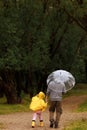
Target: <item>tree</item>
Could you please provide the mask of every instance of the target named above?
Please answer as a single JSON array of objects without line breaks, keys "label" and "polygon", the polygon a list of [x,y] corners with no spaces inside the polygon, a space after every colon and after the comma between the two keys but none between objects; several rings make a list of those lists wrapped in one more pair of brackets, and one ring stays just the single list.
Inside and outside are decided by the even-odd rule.
[{"label": "tree", "polygon": [[[0,45],[0,60],[1,76],[3,83],[4,92],[7,98],[7,102],[12,103],[21,102],[21,92],[23,91],[29,93],[32,98],[33,93],[34,94],[40,90],[46,91],[46,80],[49,73],[57,69],[64,69],[69,71],[76,75],[77,81],[85,81],[85,77],[84,73],[86,66],[85,58],[86,54],[81,52],[87,51],[86,46],[86,41],[87,37],[86,34],[87,30],[86,19],[87,14],[86,13],[86,1],[58,0],[33,0],[35,1],[27,0],[11,0],[5,1],[1,1],[0,10],[0,40],[1,38]],[[83,74],[82,78],[80,74]]]}]

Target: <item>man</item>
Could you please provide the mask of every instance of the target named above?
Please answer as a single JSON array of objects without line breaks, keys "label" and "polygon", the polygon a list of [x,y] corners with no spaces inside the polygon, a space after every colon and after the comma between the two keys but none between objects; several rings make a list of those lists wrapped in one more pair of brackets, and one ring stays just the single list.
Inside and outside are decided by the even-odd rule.
[{"label": "man", "polygon": [[[61,103],[62,99],[62,95],[65,93],[66,93],[65,87],[64,82],[63,84],[60,80],[59,82],[55,80],[56,81],[50,81],[48,84],[46,95],[46,100],[48,103],[48,96],[50,100],[49,115],[50,127],[53,128],[53,127],[58,128],[58,126],[61,114],[62,114],[62,101]],[[56,114],[55,118],[54,116],[54,112],[56,112],[55,116]]]}]

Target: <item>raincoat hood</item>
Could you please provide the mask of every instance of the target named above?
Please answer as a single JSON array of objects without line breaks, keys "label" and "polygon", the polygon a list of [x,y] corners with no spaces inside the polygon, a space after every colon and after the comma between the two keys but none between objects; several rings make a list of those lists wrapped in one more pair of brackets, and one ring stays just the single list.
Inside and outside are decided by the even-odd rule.
[{"label": "raincoat hood", "polygon": [[43,92],[39,92],[39,94],[35,95],[37,96],[32,97],[32,100],[29,106],[30,109],[34,111],[39,111],[37,110],[44,111],[46,109],[47,105],[47,104],[44,100],[43,98],[45,98],[45,94]]},{"label": "raincoat hood", "polygon": [[38,97],[41,99],[45,98],[45,94],[43,92],[39,92]]}]

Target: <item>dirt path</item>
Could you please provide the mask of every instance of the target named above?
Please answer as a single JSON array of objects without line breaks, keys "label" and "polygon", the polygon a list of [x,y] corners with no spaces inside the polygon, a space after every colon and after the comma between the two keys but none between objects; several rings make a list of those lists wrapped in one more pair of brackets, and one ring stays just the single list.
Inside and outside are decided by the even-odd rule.
[{"label": "dirt path", "polygon": [[[61,130],[69,123],[74,120],[83,119],[87,119],[87,112],[77,113],[76,114],[75,110],[78,106],[80,103],[84,102],[87,98],[86,94],[85,96],[74,96],[67,98],[63,100],[63,113],[61,117],[58,130]],[[4,123],[5,126],[6,127],[0,130],[32,130],[31,126],[32,112],[21,112],[23,113],[19,113],[4,115],[0,115],[0,123]],[[39,122],[37,118],[36,127],[33,129],[38,130],[50,130],[49,125],[49,114],[47,109],[43,114],[44,122],[44,127],[42,127],[42,128],[38,126]],[[54,128],[51,129],[54,130]]]}]

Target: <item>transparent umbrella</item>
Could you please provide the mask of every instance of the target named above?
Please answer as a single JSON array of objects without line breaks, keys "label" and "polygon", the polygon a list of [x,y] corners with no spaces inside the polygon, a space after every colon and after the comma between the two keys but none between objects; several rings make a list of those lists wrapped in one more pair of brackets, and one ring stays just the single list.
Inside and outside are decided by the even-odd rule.
[{"label": "transparent umbrella", "polygon": [[57,84],[55,85],[57,89],[57,86],[60,87],[62,86],[58,84],[60,83],[65,85],[65,90],[68,91],[74,87],[75,85],[75,79],[73,75],[69,72],[64,70],[57,70],[53,72],[48,76],[47,81],[47,85],[49,85],[49,84],[54,82]]}]

